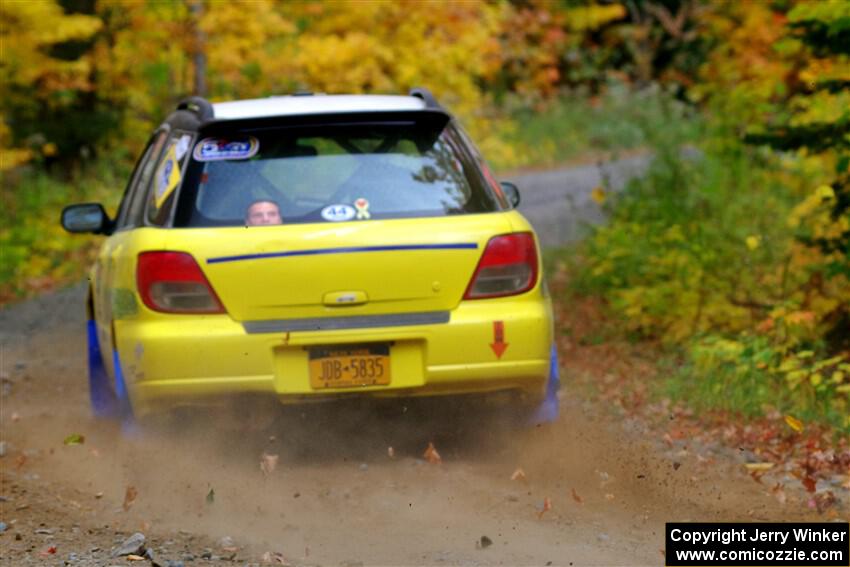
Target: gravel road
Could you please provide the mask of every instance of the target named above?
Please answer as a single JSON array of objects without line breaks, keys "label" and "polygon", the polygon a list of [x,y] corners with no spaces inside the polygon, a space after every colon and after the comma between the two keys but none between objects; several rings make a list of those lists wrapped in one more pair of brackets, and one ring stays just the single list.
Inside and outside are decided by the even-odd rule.
[{"label": "gravel road", "polygon": [[[563,360],[565,376],[561,418],[551,426],[517,433],[485,410],[458,415],[441,405],[380,412],[365,402],[291,413],[268,427],[211,427],[208,422],[188,419],[138,436],[91,419],[87,402],[83,296],[84,284],[0,311],[0,456],[0,564],[65,566],[158,565],[166,566],[282,564],[340,566],[383,565],[660,565],[665,521],[787,519],[789,512],[741,479],[739,463],[722,461],[707,467],[695,451],[673,457],[641,425],[612,416],[602,402],[581,399],[570,388],[570,360]],[[583,167],[514,176],[522,191],[523,207],[547,245],[577,237],[580,220],[600,220],[588,192],[601,181],[599,167]],[[131,563],[124,557],[111,557],[111,550],[135,532],[143,532],[154,559]],[[607,167],[614,187],[646,165],[642,157]],[[428,441],[442,454],[442,464],[432,464],[421,458]],[[275,470],[261,471],[262,455],[278,455]],[[71,433],[85,436],[84,444],[63,444]]]},{"label": "gravel road", "polygon": [[650,160],[645,154],[613,162],[556,169],[547,171],[513,175],[506,178],[516,183],[520,190],[521,198],[519,209],[532,223],[541,240],[543,246],[549,247],[574,241],[581,237],[585,226],[601,222],[603,218],[599,205],[591,199],[592,188],[602,186],[619,192],[630,179],[644,172]]}]

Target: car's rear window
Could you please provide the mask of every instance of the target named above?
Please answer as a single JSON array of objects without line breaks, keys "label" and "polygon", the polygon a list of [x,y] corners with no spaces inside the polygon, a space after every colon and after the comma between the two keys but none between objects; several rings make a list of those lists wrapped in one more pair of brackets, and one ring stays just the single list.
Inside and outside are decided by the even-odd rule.
[{"label": "car's rear window", "polygon": [[372,124],[342,124],[235,130],[200,134],[196,140],[180,193],[175,226],[220,226],[249,224],[248,213],[253,204],[266,201],[278,205],[281,223],[336,222],[489,212],[502,209],[497,190],[490,185],[452,125],[421,124],[413,121]]}]

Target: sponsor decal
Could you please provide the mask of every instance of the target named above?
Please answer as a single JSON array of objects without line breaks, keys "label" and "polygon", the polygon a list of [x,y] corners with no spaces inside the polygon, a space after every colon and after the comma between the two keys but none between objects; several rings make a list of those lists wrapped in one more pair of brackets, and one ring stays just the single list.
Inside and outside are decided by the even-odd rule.
[{"label": "sponsor decal", "polygon": [[163,160],[159,166],[155,178],[154,201],[157,208],[161,207],[164,202],[180,183],[181,179],[180,169],[176,155],[176,150],[177,142],[175,142],[169,148]]},{"label": "sponsor decal", "polygon": [[321,212],[322,219],[332,222],[338,222],[351,220],[355,217],[356,213],[355,209],[349,205],[341,204],[326,206]]},{"label": "sponsor decal", "polygon": [[369,201],[364,198],[358,198],[354,203],[356,210],[356,219],[368,219],[372,216],[369,212]]},{"label": "sponsor decal", "polygon": [[184,135],[180,137],[177,143],[175,152],[177,161],[182,159],[186,154],[189,148],[191,137],[190,135]]},{"label": "sponsor decal", "polygon": [[196,144],[193,153],[194,159],[200,162],[243,159],[248,159],[256,155],[259,148],[259,140],[252,136],[241,139],[231,140],[216,138],[205,138]]}]

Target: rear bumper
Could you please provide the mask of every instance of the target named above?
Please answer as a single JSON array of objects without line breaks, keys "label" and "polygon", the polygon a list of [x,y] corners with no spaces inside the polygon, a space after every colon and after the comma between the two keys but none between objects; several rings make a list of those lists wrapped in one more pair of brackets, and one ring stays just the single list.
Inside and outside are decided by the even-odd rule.
[{"label": "rear bumper", "polygon": [[[238,394],[265,394],[286,402],[316,401],[354,395],[397,397],[481,393],[515,389],[532,400],[543,398],[550,372],[550,346],[552,342],[552,324],[550,303],[539,297],[524,297],[464,302],[452,312],[448,323],[341,330],[248,333],[243,325],[227,316],[171,316],[145,320],[115,321],[118,353],[134,412],[139,415],[187,404],[204,404]],[[341,389],[312,389],[309,383],[308,356],[310,346],[353,344],[358,343],[390,343],[391,384]],[[500,358],[493,349],[495,320],[502,322],[507,347]]]}]

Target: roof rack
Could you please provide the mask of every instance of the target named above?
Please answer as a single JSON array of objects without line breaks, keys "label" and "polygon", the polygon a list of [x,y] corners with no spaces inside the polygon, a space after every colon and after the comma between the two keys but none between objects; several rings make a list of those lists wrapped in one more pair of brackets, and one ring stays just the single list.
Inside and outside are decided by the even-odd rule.
[{"label": "roof rack", "polygon": [[180,101],[177,106],[177,110],[187,110],[196,114],[200,120],[205,121],[214,118],[214,110],[212,104],[204,98],[199,96],[192,96]]},{"label": "roof rack", "polygon": [[430,108],[443,110],[443,107],[439,104],[434,96],[429,89],[422,87],[415,87],[409,90],[409,96],[417,97],[426,102],[426,108]]}]

